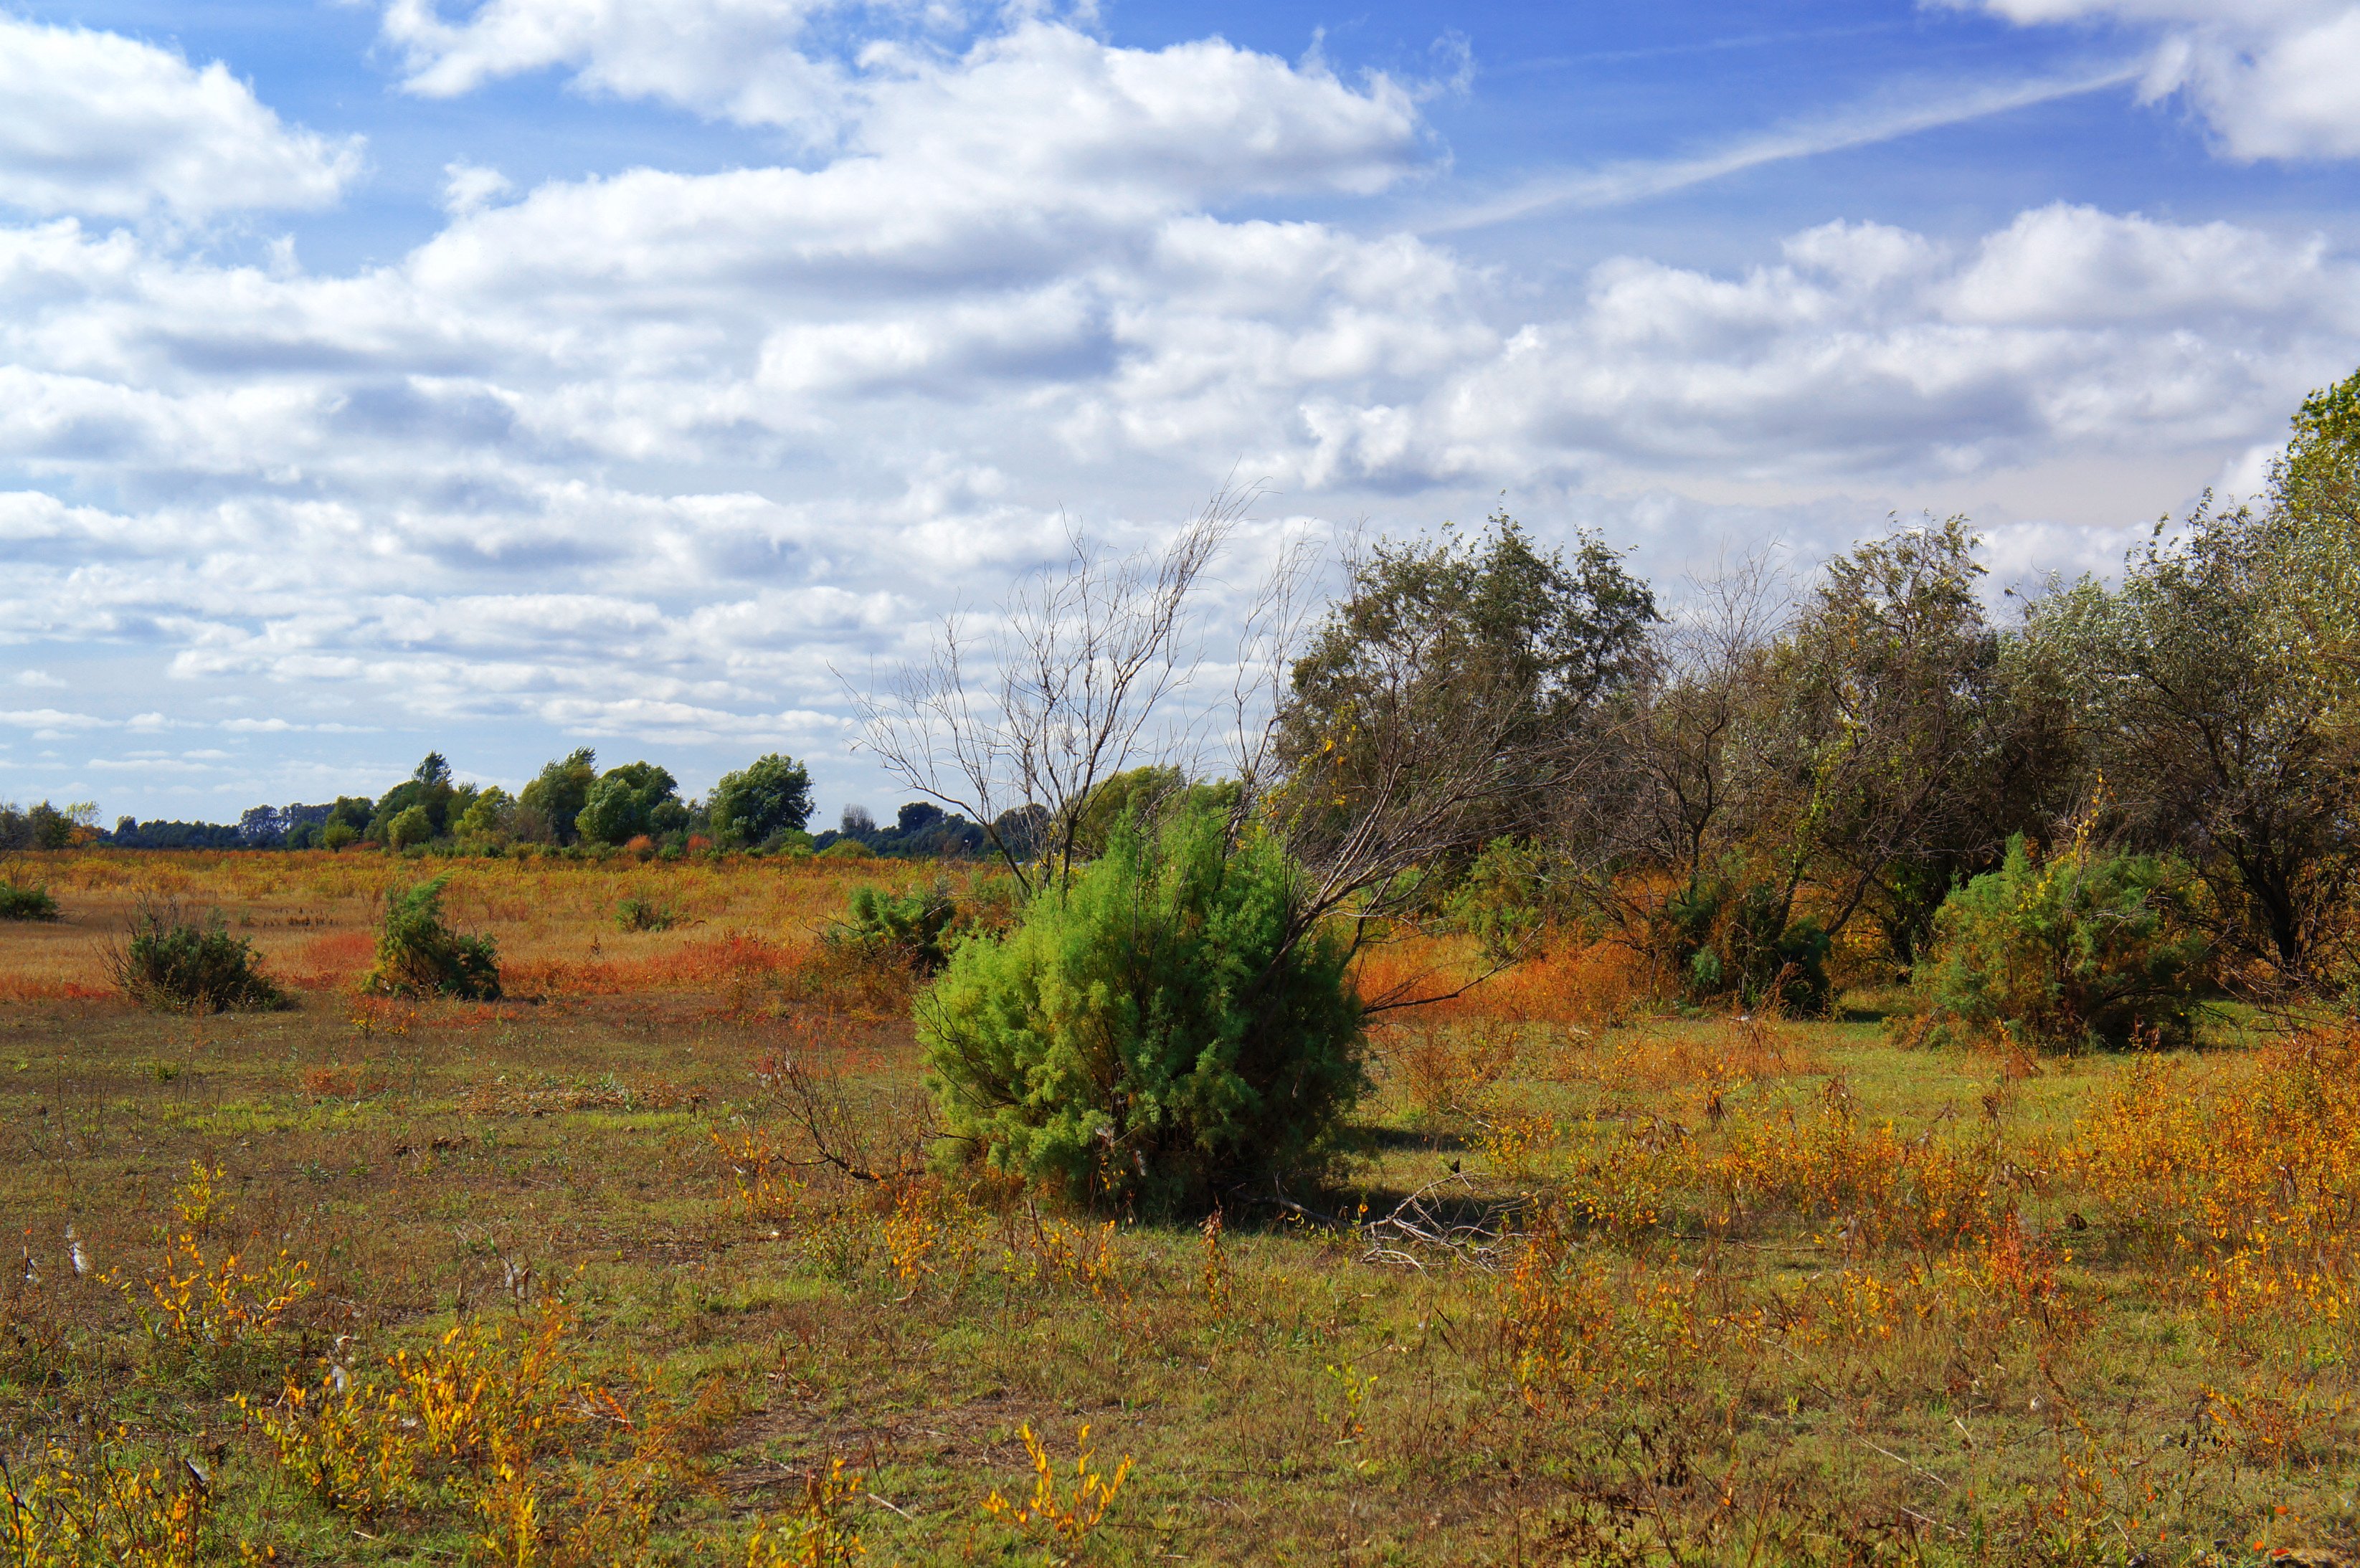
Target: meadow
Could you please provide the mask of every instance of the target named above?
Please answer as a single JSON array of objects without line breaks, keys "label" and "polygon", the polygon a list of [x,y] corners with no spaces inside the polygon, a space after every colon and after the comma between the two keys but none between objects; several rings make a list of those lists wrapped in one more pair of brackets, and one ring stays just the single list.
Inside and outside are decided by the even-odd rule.
[{"label": "meadow", "polygon": [[[382,889],[422,868],[361,850],[344,852],[22,855],[12,874],[47,884],[62,919],[0,924],[0,1203],[22,1245],[0,1288],[1,1563],[1596,1563],[2350,1562],[2360,1530],[2360,1063],[2352,1035],[2213,1018],[2199,1051],[2041,1057],[1912,1047],[1865,1004],[1814,1022],[1671,1008],[1621,950],[1568,941],[1455,1000],[1381,1018],[1352,1160],[1326,1187],[1248,1194],[1201,1226],[1148,1224],[906,1164],[923,1105],[907,975],[853,961],[819,939],[855,886],[967,877],[931,866],[813,860],[453,860],[446,913],[498,942],[507,996],[486,1004],[359,996]],[[191,1018],[137,1010],[114,992],[105,957],[143,898],[219,914],[298,1002],[291,1010]],[[1471,963],[1451,942],[1407,936],[1364,959],[1364,990]],[[813,1117],[825,1140],[860,1171],[814,1161]]]}]

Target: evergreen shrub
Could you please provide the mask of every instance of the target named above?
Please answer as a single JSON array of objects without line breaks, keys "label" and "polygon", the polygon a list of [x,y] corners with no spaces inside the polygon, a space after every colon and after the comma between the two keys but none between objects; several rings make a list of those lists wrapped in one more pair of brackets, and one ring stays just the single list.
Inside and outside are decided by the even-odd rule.
[{"label": "evergreen shrub", "polygon": [[379,995],[442,994],[468,1000],[494,1000],[501,996],[497,951],[491,939],[454,932],[442,920],[441,898],[451,876],[448,872],[406,889],[388,887],[377,939],[375,964],[361,983],[364,992]]},{"label": "evergreen shrub", "polygon": [[1004,939],[963,941],[915,1010],[930,1079],[953,1149],[997,1171],[1061,1190],[1067,1197],[1169,1213],[1209,1205],[1290,1173],[1313,1174],[1333,1156],[1345,1114],[1365,1091],[1363,1011],[1347,975],[1349,944],[1336,931],[1296,930],[1292,895],[1297,870],[1276,841],[1257,833],[1231,841],[1224,811],[1204,802],[1173,813],[1151,837],[1129,813],[1112,830],[1102,856],[1032,896]]},{"label": "evergreen shrub", "polygon": [[1919,1032],[1933,1040],[2001,1040],[2051,1052],[2126,1045],[2142,1039],[2166,1044],[2185,1041],[2192,1027],[2191,990],[2205,954],[2205,942],[2186,919],[2190,872],[2175,858],[2098,852],[2079,835],[2069,849],[2043,860],[2017,835],[2010,840],[2004,866],[1954,890],[1935,916],[1934,946],[1912,975]]}]

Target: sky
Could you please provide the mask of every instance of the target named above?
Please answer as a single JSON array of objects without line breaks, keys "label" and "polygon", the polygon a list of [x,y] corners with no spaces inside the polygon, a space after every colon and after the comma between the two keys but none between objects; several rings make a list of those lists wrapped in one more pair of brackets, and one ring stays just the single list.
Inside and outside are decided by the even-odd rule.
[{"label": "sky", "polygon": [[0,799],[97,801],[100,814],[233,820],[243,807],[382,791],[435,747],[466,778],[514,787],[571,747],[665,763],[691,793],[764,751],[807,760],[824,813],[907,798],[859,749],[848,696],[921,649],[945,614],[983,615],[1078,530],[1115,550],[1152,547],[1229,483],[1259,489],[1219,572],[1238,594],[1288,540],[1414,534],[1506,508],[1546,542],[1594,530],[1672,598],[1732,554],[1776,547],[1805,566],[1903,516],[1967,514],[1999,583],[2098,570],[2208,487],[2253,494],[2300,397],[2360,366],[2360,10],[2343,0],[1749,0],[985,4],[921,0],[16,0],[0,22]]}]

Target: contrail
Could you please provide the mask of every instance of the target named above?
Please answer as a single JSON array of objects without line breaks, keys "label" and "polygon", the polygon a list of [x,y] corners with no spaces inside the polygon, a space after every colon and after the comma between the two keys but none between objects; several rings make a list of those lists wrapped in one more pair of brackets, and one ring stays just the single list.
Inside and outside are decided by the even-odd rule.
[{"label": "contrail", "polygon": [[1654,197],[1768,164],[1871,145],[1919,132],[2103,90],[2139,79],[2140,67],[2125,65],[2093,76],[2044,79],[1986,88],[1948,100],[1894,109],[1855,111],[1842,116],[1767,131],[1712,152],[1682,158],[1625,161],[1532,180],[1513,191],[1415,225],[1424,234],[1451,233],[1505,223],[1555,207],[1605,208]]}]

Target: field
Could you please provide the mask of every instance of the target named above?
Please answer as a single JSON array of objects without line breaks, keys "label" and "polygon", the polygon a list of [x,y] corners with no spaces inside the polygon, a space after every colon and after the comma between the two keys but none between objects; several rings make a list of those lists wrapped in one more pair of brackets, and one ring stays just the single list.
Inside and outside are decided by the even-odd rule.
[{"label": "field", "polygon": [[[373,854],[23,856],[64,918],[0,925],[0,1199],[24,1249],[0,1292],[0,1399],[16,1562],[1672,1563],[2350,1561],[2359,1530],[2360,1067],[2348,1040],[2230,1032],[2199,1054],[2030,1060],[1904,1049],[1872,1017],[1811,1024],[1659,1014],[1615,953],[1565,949],[1441,1007],[1386,1015],[1355,1162],[1328,1188],[1251,1194],[1200,1229],[1047,1209],[1022,1192],[935,1178],[860,1181],[808,1160],[798,1109],[890,1162],[919,1092],[906,978],[840,961],[815,938],[858,880],[931,879],[933,868],[815,863],[455,862],[448,913],[499,942],[509,997],[482,1006],[357,997],[379,891],[411,867]],[[113,994],[104,952],[143,896],[221,913],[300,1001],[289,1011],[191,1018],[137,1011]],[[1419,940],[1379,950],[1371,985],[1460,956]],[[677,916],[668,930],[620,931],[627,897]]]}]

